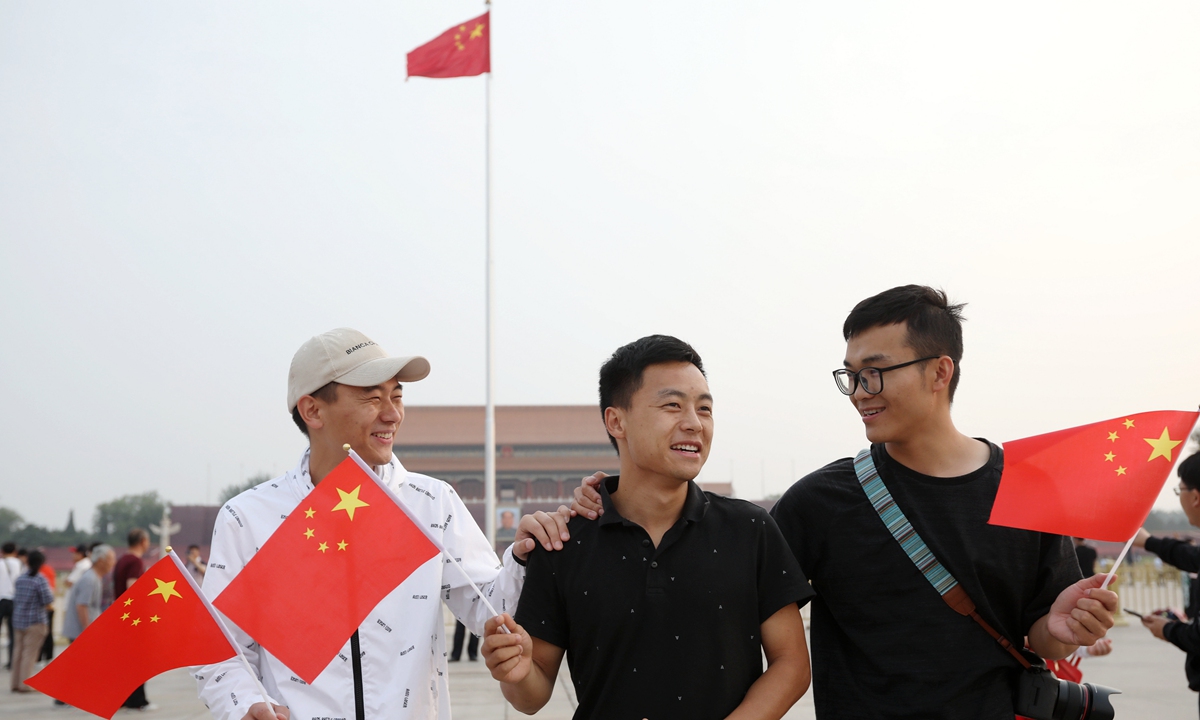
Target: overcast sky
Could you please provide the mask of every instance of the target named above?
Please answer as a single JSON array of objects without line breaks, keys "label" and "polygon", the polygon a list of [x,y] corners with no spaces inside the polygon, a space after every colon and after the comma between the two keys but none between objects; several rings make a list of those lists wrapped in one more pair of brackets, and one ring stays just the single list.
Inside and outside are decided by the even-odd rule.
[{"label": "overcast sky", "polygon": [[[580,3],[498,0],[492,26],[498,402],[506,404],[593,403],[598,366],[615,347],[654,331],[681,336],[701,351],[716,399],[716,437],[703,480],[732,481],[743,498],[781,492],[797,477],[865,445],[860,422],[829,376],[843,361],[842,320],[856,301],[900,283],[936,284],[968,304],[962,383],[953,413],[961,430],[999,442],[1139,411],[1196,408],[1200,401],[1200,8],[1193,2],[895,2]],[[0,502],[35,522],[61,528],[71,507],[86,527],[96,502],[154,489],[176,504],[215,502],[220,489],[258,471],[281,472],[295,463],[304,445],[285,408],[286,368],[296,348],[313,334],[344,324],[359,328],[394,354],[424,353],[434,372],[405,391],[409,404],[483,403],[484,78],[405,81],[405,52],[484,10],[477,2],[56,3],[10,0],[0,5],[0,421]]]}]

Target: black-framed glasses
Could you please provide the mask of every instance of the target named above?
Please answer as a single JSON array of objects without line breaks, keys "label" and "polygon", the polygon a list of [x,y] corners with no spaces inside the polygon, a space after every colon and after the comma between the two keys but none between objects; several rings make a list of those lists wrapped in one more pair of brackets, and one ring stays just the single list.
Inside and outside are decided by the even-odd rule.
[{"label": "black-framed glasses", "polygon": [[1194,489],[1181,485],[1174,487],[1174,492],[1176,496],[1180,496],[1182,492],[1188,491],[1192,491]]},{"label": "black-framed glasses", "polygon": [[883,368],[869,367],[863,368],[857,371],[851,371],[847,369],[840,369],[832,372],[839,391],[846,395],[853,395],[860,384],[868,394],[877,395],[883,391],[883,373],[933,359],[937,359],[941,356],[930,356]]}]

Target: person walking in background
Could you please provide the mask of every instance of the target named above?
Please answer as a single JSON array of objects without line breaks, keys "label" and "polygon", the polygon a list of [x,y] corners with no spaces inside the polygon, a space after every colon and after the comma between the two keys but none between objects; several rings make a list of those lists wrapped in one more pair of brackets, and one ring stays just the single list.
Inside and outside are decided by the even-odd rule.
[{"label": "person walking in background", "polygon": [[[144,529],[135,527],[129,531],[127,538],[128,542],[128,552],[117,561],[113,571],[113,581],[114,601],[118,601],[126,590],[134,584],[144,571],[143,557],[150,545],[148,534]],[[155,708],[147,699],[144,684],[137,687],[123,705],[123,707],[142,710]]]},{"label": "person walking in background", "polygon": [[194,544],[189,546],[187,551],[186,566],[198,586],[202,584],[207,567],[207,563],[201,558],[200,547]]},{"label": "person walking in background", "polygon": [[[1143,617],[1142,623],[1156,637],[1174,645],[1186,653],[1185,670],[1189,688],[1194,691],[1200,691],[1200,621],[1200,582],[1192,581],[1185,613],[1190,621],[1172,620],[1163,609]],[[1135,538],[1134,545],[1155,554],[1163,561],[1185,572],[1200,572],[1200,548],[1185,540],[1152,536],[1142,527]],[[1180,481],[1176,491],[1181,507],[1191,525],[1200,528],[1200,453],[1196,453],[1181,462],[1176,470]]]},{"label": "person walking in background", "polygon": [[6,622],[8,627],[8,654],[5,669],[11,669],[15,642],[15,636],[12,619],[15,588],[15,582],[21,573],[20,561],[15,557],[17,549],[14,542],[6,542],[0,548],[0,629]]},{"label": "person walking in background", "polygon": [[66,590],[70,590],[79,580],[92,566],[92,562],[89,557],[89,550],[87,545],[81,543],[74,548],[72,553],[73,555],[74,565],[64,582]]},{"label": "person walking in background", "polygon": [[[37,661],[50,661],[53,657],[54,635],[53,637],[54,617],[54,610],[52,604],[47,611],[48,616],[47,625],[48,631],[38,654]],[[40,569],[41,575],[45,577],[53,595],[56,591],[57,580],[55,572],[48,562],[43,562]]]},{"label": "person walking in background", "polygon": [[[464,643],[467,633],[465,625],[460,621],[456,621],[456,625],[451,654],[449,660],[451,662],[459,662],[461,658]],[[467,643],[468,657],[470,661],[476,661],[479,641],[479,637],[471,633],[469,642]]]},{"label": "person walking in background", "polygon": [[[78,638],[82,631],[98,618],[104,608],[103,601],[105,577],[115,566],[116,556],[113,548],[105,544],[94,544],[92,548],[87,571],[80,575],[67,594],[63,624],[63,634],[69,643]],[[56,699],[54,705],[66,705],[61,701]]]},{"label": "person walking in background", "polygon": [[42,644],[48,632],[48,620],[47,611],[52,605],[54,597],[46,578],[39,573],[45,559],[43,553],[36,550],[27,554],[28,571],[16,578],[12,622],[16,630],[16,642],[10,678],[10,687],[13,692],[25,693],[34,691],[25,684],[25,680],[30,677]]},{"label": "person walking in background", "polygon": [[1093,576],[1095,573],[1095,565],[1098,555],[1096,549],[1086,543],[1084,538],[1075,537],[1073,540],[1075,553],[1084,578]]}]

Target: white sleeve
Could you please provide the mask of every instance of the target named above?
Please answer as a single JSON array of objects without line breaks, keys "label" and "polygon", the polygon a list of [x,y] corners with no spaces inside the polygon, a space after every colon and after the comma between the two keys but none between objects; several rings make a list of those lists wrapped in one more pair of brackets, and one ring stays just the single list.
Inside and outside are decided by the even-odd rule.
[{"label": "white sleeve", "polygon": [[[242,720],[251,705],[262,700],[258,686],[237,656],[220,663],[191,668],[197,683],[199,697],[216,720]],[[202,592],[210,601],[216,598],[242,569],[253,554],[254,549],[247,530],[240,527],[231,514],[224,507],[216,523],[210,552],[209,569],[202,587]],[[221,613],[221,618],[230,631],[251,666],[262,680],[259,645]],[[277,700],[270,698],[271,702],[278,704]]]},{"label": "white sleeve", "polygon": [[486,538],[457,494],[451,491],[448,496],[454,516],[443,536],[443,543],[448,553],[458,560],[461,569],[443,557],[443,600],[452,612],[472,633],[482,636],[485,623],[494,615],[481,600],[472,585],[480,589],[497,613],[515,613],[525,578],[525,569],[513,558],[511,546],[504,554],[503,562],[498,561]]}]

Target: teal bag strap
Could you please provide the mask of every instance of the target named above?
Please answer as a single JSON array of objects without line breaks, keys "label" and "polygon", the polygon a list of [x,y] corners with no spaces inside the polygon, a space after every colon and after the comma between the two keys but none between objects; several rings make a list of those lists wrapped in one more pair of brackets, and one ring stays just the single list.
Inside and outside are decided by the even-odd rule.
[{"label": "teal bag strap", "polygon": [[854,461],[856,475],[871,505],[912,562],[948,605],[957,613],[969,617],[982,627],[987,633],[1025,668],[1029,669],[1031,664],[1010,641],[994,629],[979,615],[973,602],[956,580],[934,555],[898,506],[879,474],[872,457],[870,447],[859,452]]},{"label": "teal bag strap", "polygon": [[854,461],[854,466],[859,482],[876,512],[910,559],[939,594],[944,596],[958,585],[957,581],[932,553],[898,506],[880,476],[868,448],[859,452]]}]

